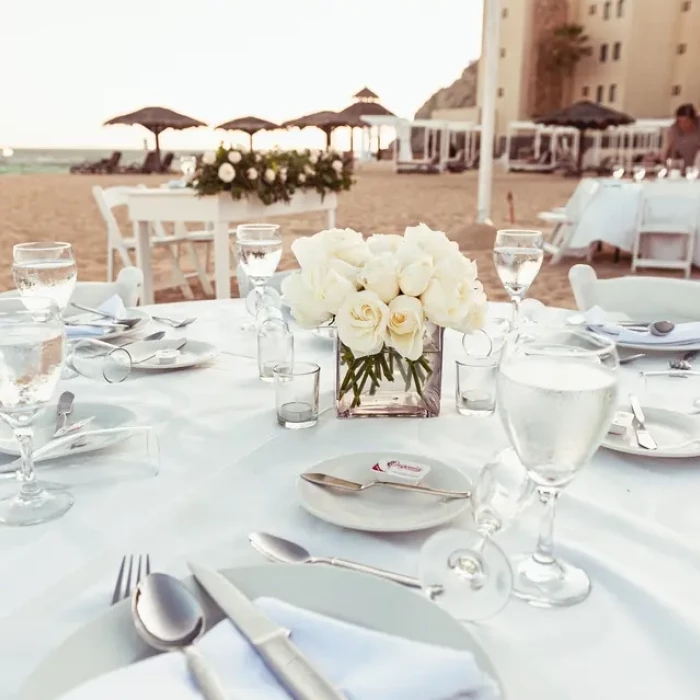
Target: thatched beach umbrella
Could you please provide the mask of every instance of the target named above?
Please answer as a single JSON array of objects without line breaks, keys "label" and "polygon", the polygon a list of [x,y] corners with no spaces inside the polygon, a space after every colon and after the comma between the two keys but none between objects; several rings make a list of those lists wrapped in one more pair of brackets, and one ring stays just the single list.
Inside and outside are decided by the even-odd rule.
[{"label": "thatched beach umbrella", "polygon": [[263,119],[253,116],[248,116],[235,119],[224,123],[216,127],[218,129],[237,131],[241,131],[249,135],[250,143],[250,150],[253,150],[253,135],[259,131],[272,130],[280,128],[278,125]]},{"label": "thatched beach umbrella", "polygon": [[604,130],[610,127],[630,124],[635,121],[633,117],[590,101],[580,101],[570,106],[535,119],[536,123],[554,126],[564,126],[577,128],[580,132],[580,143],[577,167],[581,173],[585,146],[584,135],[587,130]]},{"label": "thatched beach umbrella", "polygon": [[335,128],[347,126],[357,127],[366,125],[358,117],[351,115],[345,115],[331,111],[322,111],[284,122],[282,126],[287,128],[294,127],[302,128],[311,127],[315,127],[320,129],[326,133],[326,149],[330,148],[331,138],[331,133]]},{"label": "thatched beach umbrella", "polygon": [[[366,87],[354,96],[358,100],[340,112],[340,114],[359,118],[363,116],[395,116],[392,112],[379,103],[377,95]],[[377,145],[378,155],[381,150],[381,145],[380,141],[381,135],[381,127],[377,125]],[[350,149],[352,153],[354,147],[353,140],[353,129],[351,128],[351,138]],[[364,124],[365,128],[368,125]]]},{"label": "thatched beach umbrella", "polygon": [[159,136],[161,132],[169,128],[180,130],[194,127],[207,126],[205,123],[163,107],[147,107],[134,112],[118,116],[106,121],[105,125],[123,124],[130,125],[140,125],[152,132],[155,136],[155,149],[158,166],[160,163],[160,153]]}]

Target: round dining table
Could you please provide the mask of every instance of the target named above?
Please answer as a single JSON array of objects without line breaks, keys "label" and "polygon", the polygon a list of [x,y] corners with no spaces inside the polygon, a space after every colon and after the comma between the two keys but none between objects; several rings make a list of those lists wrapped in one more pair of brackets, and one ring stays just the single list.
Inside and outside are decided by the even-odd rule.
[{"label": "round dining table", "polygon": [[[111,385],[80,378],[60,382],[75,394],[75,401],[128,407],[137,415],[137,424],[152,426],[158,437],[161,467],[157,476],[145,473],[74,485],[75,505],[64,517],[35,527],[0,527],[0,698],[13,698],[40,662],[77,629],[107,611],[123,555],[149,553],[152,569],[185,577],[189,558],[220,568],[262,563],[262,557],[249,546],[248,533],[261,530],[295,540],[315,554],[341,557],[411,575],[418,575],[420,546],[434,530],[396,534],[379,534],[344,529],[313,517],[301,507],[297,495],[298,475],[324,460],[360,452],[379,451],[425,455],[451,464],[474,480],[485,461],[509,444],[498,417],[464,417],[454,408],[455,361],[463,352],[460,334],[446,331],[441,415],[430,419],[337,419],[333,406],[334,351],[331,342],[308,331],[295,332],[295,357],[321,365],[320,420],[313,429],[291,431],[276,424],[274,386],[258,379],[254,333],[240,331],[248,316],[241,300],[186,302],[151,308],[170,317],[197,316],[195,324],[167,334],[213,343],[222,353],[208,365],[175,371],[133,371],[124,383]],[[700,460],[630,456],[601,448],[560,497],[555,527],[555,551],[586,570],[592,581],[591,595],[582,603],[566,609],[540,609],[513,598],[500,614],[480,624],[465,623],[499,670],[509,700],[687,700],[700,698]],[[620,368],[622,402],[630,391],[640,391],[645,405],[653,400],[689,413],[700,390],[697,379],[659,378],[644,385],[639,371],[666,366],[670,355],[656,354]],[[495,537],[509,555],[534,549],[542,507],[537,501],[508,529]],[[472,528],[470,515],[461,514],[450,527]],[[94,470],[100,470],[100,453],[94,452]]]}]

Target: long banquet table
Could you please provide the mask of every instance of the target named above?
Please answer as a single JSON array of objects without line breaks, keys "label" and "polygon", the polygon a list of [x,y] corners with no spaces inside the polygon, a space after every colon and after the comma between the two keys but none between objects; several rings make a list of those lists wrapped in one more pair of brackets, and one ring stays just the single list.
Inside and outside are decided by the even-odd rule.
[{"label": "long banquet table", "polygon": [[[76,505],[64,518],[35,528],[0,528],[0,698],[11,698],[45,655],[78,628],[107,609],[122,554],[149,552],[155,569],[185,576],[187,557],[223,567],[263,561],[248,545],[246,533],[262,529],[299,541],[315,553],[341,556],[416,575],[417,553],[427,533],[380,535],[344,530],[313,518],[300,507],[295,496],[295,477],[322,459],[355,451],[390,450],[427,454],[451,463],[473,477],[485,459],[508,442],[497,418],[464,418],[454,409],[454,359],[461,350],[458,334],[446,334],[442,416],[437,419],[340,421],[328,409],[315,429],[295,432],[282,429],[275,422],[273,387],[257,380],[253,340],[242,338],[236,328],[246,317],[241,301],[190,302],[158,308],[161,313],[198,316],[198,321],[187,329],[188,338],[210,341],[226,352],[213,366],[185,371],[136,375],[120,385],[107,386],[80,379],[69,382],[77,401],[100,401],[132,407],[143,423],[158,428],[162,469],[156,478],[120,482],[98,488],[75,487]],[[557,551],[585,567],[593,580],[593,592],[586,602],[570,609],[541,610],[513,600],[499,616],[470,628],[491,656],[505,683],[510,700],[687,700],[700,696],[700,462],[634,458],[600,450],[560,499],[556,528]],[[296,336],[297,356],[317,360],[322,366],[322,409],[332,406],[332,354],[329,343],[303,331]],[[498,540],[510,554],[533,547],[541,509],[535,507]],[[695,380],[676,380],[671,399],[689,409]],[[644,360],[620,371],[626,387],[636,387],[638,369],[663,362]],[[467,515],[453,525],[469,527]]]}]

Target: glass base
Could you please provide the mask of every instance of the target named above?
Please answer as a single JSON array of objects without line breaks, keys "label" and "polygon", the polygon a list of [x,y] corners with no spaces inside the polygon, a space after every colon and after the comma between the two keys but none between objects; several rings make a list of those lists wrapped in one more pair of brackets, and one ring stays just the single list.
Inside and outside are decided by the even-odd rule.
[{"label": "glass base", "polygon": [[0,500],[0,523],[19,526],[39,524],[61,516],[68,511],[75,501],[71,493],[57,485],[36,481],[37,491],[30,496],[20,493]]},{"label": "glass base", "polygon": [[590,593],[591,585],[589,578],[583,570],[557,558],[552,563],[541,563],[534,559],[532,554],[526,554],[512,558],[511,563],[515,576],[513,592],[515,596],[537,607],[564,607],[574,605],[586,599]]}]

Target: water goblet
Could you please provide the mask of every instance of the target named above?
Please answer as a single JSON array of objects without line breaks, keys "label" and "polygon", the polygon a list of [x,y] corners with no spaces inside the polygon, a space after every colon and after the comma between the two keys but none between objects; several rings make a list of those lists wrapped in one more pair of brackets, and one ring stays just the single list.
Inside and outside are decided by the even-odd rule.
[{"label": "water goblet", "polygon": [[[60,313],[64,313],[69,303],[77,281],[77,268],[71,244],[62,242],[29,242],[13,246],[13,277],[15,285],[23,299],[28,300],[37,297],[52,299],[57,306]],[[39,307],[42,307],[43,302],[39,302]]]},{"label": "water goblet", "polygon": [[617,180],[621,180],[625,174],[625,166],[620,164],[615,164],[617,165],[613,165],[612,172],[612,177]]},{"label": "water goblet", "polygon": [[646,175],[646,167],[637,165],[633,167],[633,178],[635,182],[641,182],[645,179]]},{"label": "water goblet", "polygon": [[696,181],[700,175],[700,168],[695,166],[691,166],[686,169],[686,179],[690,181]]},{"label": "water goblet", "polygon": [[543,236],[541,231],[527,230],[498,230],[494,246],[494,261],[497,273],[500,279],[512,301],[514,309],[513,318],[513,327],[517,328],[519,324],[520,304],[541,268],[543,260]]},{"label": "water goblet", "polygon": [[196,168],[196,158],[193,156],[182,156],[179,160],[181,170],[183,174],[183,182],[186,183],[190,181],[194,175]]},{"label": "water goblet", "polygon": [[535,488],[512,448],[502,451],[482,468],[472,495],[472,507],[476,531],[451,529],[439,532],[426,540],[420,552],[420,579],[424,589],[436,603],[461,620],[476,621],[496,615],[507,603],[512,590],[513,578],[508,558],[500,547],[491,540],[492,536],[507,526],[531,502]]},{"label": "water goblet", "polygon": [[522,555],[512,560],[515,578],[513,594],[535,605],[543,607],[572,605],[586,598],[590,590],[590,581],[584,571],[553,556],[553,527],[556,501],[561,491],[588,462],[606,435],[617,405],[618,381],[617,371],[619,362],[614,342],[597,335],[572,329],[537,328],[527,335],[511,339],[504,348],[497,379],[497,399],[504,428],[514,449],[537,488],[541,500],[546,506],[536,550],[533,554]]},{"label": "water goblet", "polygon": [[0,522],[10,525],[30,525],[44,522],[62,515],[75,501],[69,492],[35,480],[33,455],[33,421],[42,408],[52,399],[59,380],[64,359],[66,340],[65,329],[54,301],[32,295],[30,309],[25,304],[25,300],[16,298],[0,300],[0,416],[12,429],[19,446],[21,461],[19,472],[20,489],[17,494],[0,500]]}]

